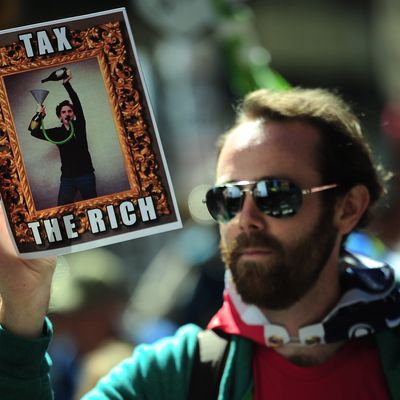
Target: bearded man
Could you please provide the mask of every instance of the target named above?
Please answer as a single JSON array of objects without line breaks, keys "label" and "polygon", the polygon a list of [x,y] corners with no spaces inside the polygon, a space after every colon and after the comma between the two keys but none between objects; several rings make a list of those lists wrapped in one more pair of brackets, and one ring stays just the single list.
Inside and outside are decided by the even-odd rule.
[{"label": "bearded man", "polygon": [[[346,252],[343,244],[348,234],[367,224],[372,207],[383,193],[382,175],[372,159],[371,152],[363,137],[358,119],[340,98],[324,90],[291,89],[285,92],[255,91],[244,100],[234,127],[222,137],[216,173],[216,185],[208,191],[205,202],[213,218],[220,224],[221,252],[227,267],[223,306],[209,323],[208,329],[222,337],[223,347],[203,343],[201,328],[191,325],[181,328],[175,336],[150,346],[138,346],[132,357],[110,372],[84,399],[256,399],[379,399],[400,398],[400,340],[397,332],[400,321],[400,296],[393,271],[388,265]],[[51,399],[51,393],[47,380],[48,364],[45,360],[45,351],[52,330],[47,319],[43,325],[53,266],[50,260],[25,264],[10,255],[0,264],[0,290],[3,300],[0,318],[3,327],[0,333],[0,391],[17,400],[35,389],[39,399]],[[209,363],[221,366],[216,373],[200,369],[204,352],[222,354]]]}]

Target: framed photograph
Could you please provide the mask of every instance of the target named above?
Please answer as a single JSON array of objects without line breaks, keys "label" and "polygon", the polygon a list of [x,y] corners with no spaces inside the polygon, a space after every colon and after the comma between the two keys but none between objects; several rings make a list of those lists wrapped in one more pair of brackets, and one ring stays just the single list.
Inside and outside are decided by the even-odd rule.
[{"label": "framed photograph", "polygon": [[157,129],[146,91],[125,9],[116,9],[109,11],[22,27],[0,32],[0,192],[10,231],[19,255],[28,258],[66,253],[95,247],[180,228],[181,223],[168,170]]}]

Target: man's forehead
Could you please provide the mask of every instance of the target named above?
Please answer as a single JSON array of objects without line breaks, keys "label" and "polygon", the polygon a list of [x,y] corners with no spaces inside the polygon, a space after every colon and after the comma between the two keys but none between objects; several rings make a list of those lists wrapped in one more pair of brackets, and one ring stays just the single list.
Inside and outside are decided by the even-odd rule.
[{"label": "man's forehead", "polygon": [[305,147],[310,146],[314,147],[319,140],[319,132],[317,128],[307,122],[297,121],[272,121],[266,122],[261,120],[245,121],[236,127],[227,138],[226,143],[227,147],[236,151],[240,151],[244,149],[266,143],[270,145],[277,144],[281,144],[283,148],[289,148],[301,144],[301,147]]},{"label": "man's forehead", "polygon": [[316,160],[317,150],[316,146],[319,141],[319,131],[312,125],[301,121],[279,122],[250,121],[239,125],[227,138],[220,154],[217,170],[217,181],[234,178],[235,180],[242,170],[248,172],[253,171],[255,177],[264,172],[269,174],[290,172],[299,169],[310,168],[314,170],[318,169]]},{"label": "man's forehead", "polygon": [[240,150],[250,145],[248,144],[256,145],[261,143],[265,140],[263,132],[265,123],[260,120],[253,120],[244,122],[236,127],[227,138],[227,142],[230,140],[234,141],[236,150]]}]

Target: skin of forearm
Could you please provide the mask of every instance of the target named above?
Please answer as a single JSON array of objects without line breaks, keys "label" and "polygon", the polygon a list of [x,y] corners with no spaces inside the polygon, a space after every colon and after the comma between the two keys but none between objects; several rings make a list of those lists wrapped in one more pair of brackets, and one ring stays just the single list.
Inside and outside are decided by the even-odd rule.
[{"label": "skin of forearm", "polygon": [[39,311],[38,307],[27,307],[4,303],[4,301],[2,301],[0,312],[0,322],[3,327],[14,334],[21,337],[32,338],[38,337],[42,334],[44,319],[47,312],[43,312],[44,306]]},{"label": "skin of forearm", "polygon": [[0,318],[0,324],[6,329],[18,336],[29,338],[33,338],[38,337],[42,334],[44,319],[48,310],[50,296],[52,275],[53,273],[55,261],[49,259],[42,265],[43,271],[33,272],[30,280],[26,280],[25,283],[15,284],[8,292],[3,291],[1,299]]}]

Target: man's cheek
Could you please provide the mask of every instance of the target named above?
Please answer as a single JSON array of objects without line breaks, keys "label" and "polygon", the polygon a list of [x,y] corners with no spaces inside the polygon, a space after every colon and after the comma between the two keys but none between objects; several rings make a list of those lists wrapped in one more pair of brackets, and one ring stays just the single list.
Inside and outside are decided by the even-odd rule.
[{"label": "man's cheek", "polygon": [[225,224],[221,224],[219,225],[220,235],[220,241],[222,246],[226,246],[229,241],[228,236],[229,230],[228,230],[226,225]]}]

